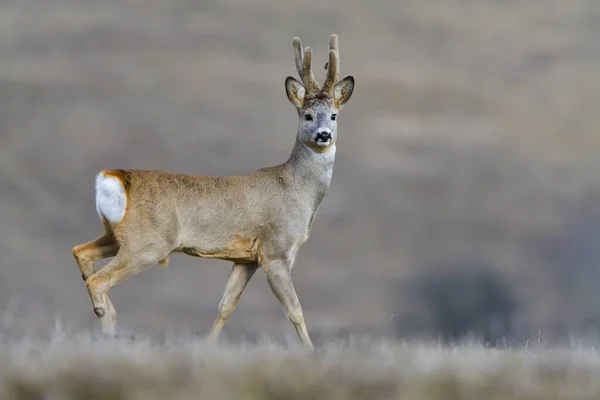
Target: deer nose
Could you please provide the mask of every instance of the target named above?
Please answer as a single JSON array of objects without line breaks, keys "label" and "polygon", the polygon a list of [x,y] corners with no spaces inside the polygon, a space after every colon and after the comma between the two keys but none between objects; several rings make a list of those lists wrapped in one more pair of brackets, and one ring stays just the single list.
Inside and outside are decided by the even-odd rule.
[{"label": "deer nose", "polygon": [[326,141],[330,140],[331,138],[331,132],[327,131],[321,131],[317,133],[317,140]]}]

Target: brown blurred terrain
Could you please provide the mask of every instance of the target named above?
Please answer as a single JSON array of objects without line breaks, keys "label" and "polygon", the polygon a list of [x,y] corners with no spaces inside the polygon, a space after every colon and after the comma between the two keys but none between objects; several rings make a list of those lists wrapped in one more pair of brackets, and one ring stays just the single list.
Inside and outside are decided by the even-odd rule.
[{"label": "brown blurred terrain", "polygon": [[[25,0],[0,2],[0,317],[0,334],[45,333],[58,318],[73,331],[97,329],[97,321],[70,249],[102,233],[94,205],[93,178],[101,168],[146,168],[207,175],[239,174],[285,161],[293,145],[297,116],[285,96],[284,79],[295,74],[291,41],[296,35],[315,50],[315,71],[322,82],[329,33],[340,35],[341,76],[355,76],[356,93],[340,115],[338,153],[332,186],[319,211],[309,240],[299,252],[293,274],[309,329],[317,336],[351,333],[460,336],[471,329],[491,340],[507,335],[522,338],[540,330],[559,336],[597,331],[600,326],[600,139],[600,3],[594,0],[502,1],[489,0],[340,2],[308,0],[293,4],[272,0],[247,1]],[[174,331],[206,333],[212,323],[230,268],[228,262],[175,256],[168,268],[153,267],[111,290],[121,329],[161,336]],[[231,339],[256,335],[293,336],[293,330],[260,272],[251,282],[223,333]]]}]

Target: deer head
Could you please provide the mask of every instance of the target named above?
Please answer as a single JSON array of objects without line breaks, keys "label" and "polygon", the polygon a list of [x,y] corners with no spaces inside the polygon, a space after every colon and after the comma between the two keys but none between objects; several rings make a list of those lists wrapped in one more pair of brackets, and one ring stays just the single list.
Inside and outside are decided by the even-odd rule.
[{"label": "deer head", "polygon": [[290,102],[296,107],[299,117],[299,122],[297,140],[317,152],[327,151],[337,140],[337,116],[342,107],[351,97],[354,87],[354,77],[348,76],[337,83],[339,71],[338,35],[332,34],[329,41],[329,60],[325,67],[327,71],[326,80],[321,88],[313,76],[311,61],[313,56],[311,47],[302,48],[302,44],[299,38],[294,38],[293,43],[295,58],[295,63],[301,82],[290,76],[285,82],[287,96]]}]

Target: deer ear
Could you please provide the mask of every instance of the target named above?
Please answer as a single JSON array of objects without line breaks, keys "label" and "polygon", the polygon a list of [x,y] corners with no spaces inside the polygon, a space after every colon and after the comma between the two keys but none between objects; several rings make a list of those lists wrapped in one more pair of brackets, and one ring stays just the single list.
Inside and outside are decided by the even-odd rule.
[{"label": "deer ear", "polygon": [[334,87],[334,100],[336,107],[340,108],[342,106],[349,100],[352,95],[354,88],[354,80],[353,76],[348,76],[342,80],[337,83]]},{"label": "deer ear", "polygon": [[292,77],[287,77],[285,83],[286,91],[288,99],[293,105],[299,109],[303,107],[305,95],[306,91],[303,85],[299,81]]}]

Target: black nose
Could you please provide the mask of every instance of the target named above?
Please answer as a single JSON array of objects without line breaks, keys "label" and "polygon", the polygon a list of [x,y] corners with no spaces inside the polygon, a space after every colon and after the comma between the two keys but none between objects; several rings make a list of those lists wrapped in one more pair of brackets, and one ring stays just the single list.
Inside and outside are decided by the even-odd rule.
[{"label": "black nose", "polygon": [[331,133],[327,131],[317,132],[317,140],[326,141],[330,140],[331,138]]}]

